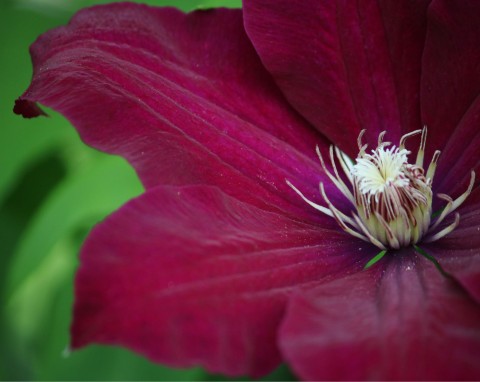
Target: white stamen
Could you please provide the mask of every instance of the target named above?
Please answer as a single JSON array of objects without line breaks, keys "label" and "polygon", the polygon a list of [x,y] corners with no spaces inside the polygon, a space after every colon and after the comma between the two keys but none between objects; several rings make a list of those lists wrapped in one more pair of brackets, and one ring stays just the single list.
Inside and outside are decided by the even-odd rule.
[{"label": "white stamen", "polygon": [[296,188],[290,181],[286,180],[286,182],[302,199],[311,206],[317,210],[331,217],[335,217],[334,216],[330,211],[330,210],[326,208],[311,201],[303,195],[303,193]]},{"label": "white stamen", "polygon": [[[361,142],[366,130],[361,131],[357,140],[359,153],[355,163],[336,147],[330,146],[329,153],[333,174],[327,167],[319,148],[315,148],[323,170],[330,180],[355,208],[352,214],[353,219],[336,208],[327,197],[323,183],[319,183],[320,193],[327,207],[320,205],[309,200],[289,180],[285,181],[304,201],[317,210],[335,219],[341,228],[350,234],[362,240],[370,242],[382,250],[395,249],[417,244],[420,240],[427,242],[438,240],[451,232],[458,226],[460,217],[456,212],[454,222],[434,234],[436,229],[446,217],[458,208],[472,192],[476,174],[472,171],[469,185],[466,191],[455,200],[444,194],[436,195],[447,203],[435,222],[431,225],[432,186],[440,151],[435,151],[427,170],[426,175],[423,167],[427,135],[426,125],[423,129],[413,131],[401,137],[398,147],[391,145],[391,142],[384,142],[385,131],[379,134],[376,149],[367,154],[368,145]],[[410,164],[407,157],[412,153],[405,148],[406,140],[421,133],[421,141],[417,154],[415,164]],[[336,160],[351,184],[352,190],[347,186],[339,173]]]},{"label": "white stamen", "polygon": [[417,153],[416,164],[416,166],[421,167],[423,167],[424,153],[426,145],[427,132],[427,128],[425,125],[422,131],[420,147]]},{"label": "white stamen", "polygon": [[432,242],[437,240],[445,236],[453,231],[458,226],[460,219],[460,215],[456,212],[454,222],[445,228],[434,235],[430,237],[425,238],[423,242]]},{"label": "white stamen", "polygon": [[353,164],[350,158],[336,147],[335,148],[335,154],[341,165],[342,169],[347,176],[347,177],[353,187],[353,178],[351,174],[351,169],[353,168]]},{"label": "white stamen", "polygon": [[441,153],[441,152],[442,151],[436,150],[433,156],[427,171],[426,177],[428,181],[429,179],[432,184],[433,182],[433,180],[436,169],[436,165],[438,160]]},{"label": "white stamen", "polygon": [[399,143],[399,147],[400,149],[404,149],[405,147],[405,143],[408,138],[412,137],[421,133],[422,131],[422,129],[418,129],[418,130],[413,131],[409,133],[408,133],[401,137],[401,139]]},{"label": "white stamen", "polygon": [[354,200],[353,196],[348,188],[340,177],[337,170],[335,163],[333,159],[333,146],[330,146],[330,156],[332,163],[333,168],[336,176],[333,176],[326,166],[322,156],[317,145],[316,151],[324,171],[330,179],[335,185],[342,193],[348,199],[349,199],[353,204]]}]

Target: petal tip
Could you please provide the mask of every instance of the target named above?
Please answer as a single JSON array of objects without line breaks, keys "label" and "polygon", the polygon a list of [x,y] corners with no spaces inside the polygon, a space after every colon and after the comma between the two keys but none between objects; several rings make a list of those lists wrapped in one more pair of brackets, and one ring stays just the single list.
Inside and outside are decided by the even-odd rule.
[{"label": "petal tip", "polygon": [[21,115],[25,118],[32,118],[37,117],[41,115],[48,116],[36,103],[22,98],[18,98],[15,103],[13,110],[15,114]]}]

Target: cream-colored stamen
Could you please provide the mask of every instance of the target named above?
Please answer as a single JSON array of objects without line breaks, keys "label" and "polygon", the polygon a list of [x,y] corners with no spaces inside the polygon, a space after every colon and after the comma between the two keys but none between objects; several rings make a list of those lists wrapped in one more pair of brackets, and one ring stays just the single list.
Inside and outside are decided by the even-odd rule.
[{"label": "cream-colored stamen", "polygon": [[[336,147],[330,146],[329,155],[333,172],[327,167],[319,148],[316,149],[322,168],[330,180],[353,206],[352,217],[347,216],[333,205],[326,194],[323,183],[320,183],[320,193],[327,207],[320,205],[309,200],[292,184],[287,179],[287,184],[306,202],[319,211],[335,219],[343,230],[358,238],[371,243],[383,250],[400,248],[415,244],[422,240],[426,242],[438,240],[451,232],[458,226],[460,217],[456,212],[454,222],[440,230],[436,230],[446,217],[458,208],[466,199],[474,188],[475,172],[471,173],[470,183],[466,191],[455,200],[444,194],[436,195],[448,203],[432,224],[432,184],[440,151],[435,151],[426,173],[423,166],[427,136],[427,127],[420,130],[416,130],[401,137],[398,148],[389,142],[384,142],[386,131],[379,134],[377,148],[367,153],[368,144],[363,144],[362,140],[365,130],[360,131],[357,141],[359,153],[355,163]],[[421,133],[421,140],[414,165],[408,162],[408,156],[412,153],[405,148],[405,144],[408,139]],[[339,173],[336,162],[337,160],[350,184],[351,190],[347,185]]]}]

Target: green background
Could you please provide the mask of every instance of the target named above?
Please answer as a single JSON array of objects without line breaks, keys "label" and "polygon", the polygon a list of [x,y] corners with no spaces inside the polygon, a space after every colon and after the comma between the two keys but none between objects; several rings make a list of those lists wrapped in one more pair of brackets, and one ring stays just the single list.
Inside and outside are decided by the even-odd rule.
[{"label": "green background", "polygon": [[[83,7],[109,1],[77,0],[0,0],[0,258],[1,312],[0,321],[0,380],[216,380],[224,377],[208,374],[200,369],[174,370],[152,363],[124,349],[94,345],[68,355],[69,329],[73,296],[72,286],[80,245],[91,227],[126,201],[142,192],[142,188],[133,171],[123,159],[102,154],[82,144],[75,131],[63,117],[49,110],[50,117],[27,120],[12,114],[13,101],[28,87],[32,71],[28,48],[38,35],[47,30],[66,23],[75,11]],[[187,10],[202,6],[221,6],[240,7],[240,0],[159,0],[142,2],[157,5],[172,5]],[[282,367],[266,378],[273,379],[292,379],[287,367]]]}]

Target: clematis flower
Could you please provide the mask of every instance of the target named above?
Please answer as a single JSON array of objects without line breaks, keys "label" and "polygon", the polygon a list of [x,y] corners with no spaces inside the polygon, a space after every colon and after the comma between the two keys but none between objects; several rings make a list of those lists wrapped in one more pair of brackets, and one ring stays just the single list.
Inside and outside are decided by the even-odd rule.
[{"label": "clematis flower", "polygon": [[59,111],[69,119],[86,143],[100,150],[125,157],[136,170],[146,190],[92,229],[83,247],[75,283],[75,300],[71,347],[77,349],[91,343],[125,346],[163,364],[179,367],[197,365],[229,375],[261,376],[285,361],[300,378],[311,379],[480,379],[480,190],[473,174],[478,173],[480,137],[480,3],[476,1],[330,1],[244,0],[244,11],[220,9],[184,14],[177,10],[122,3],[82,9],[67,26],[44,33],[32,46],[34,73],[30,88],[16,101],[15,112],[29,118],[43,114],[37,102]]}]

